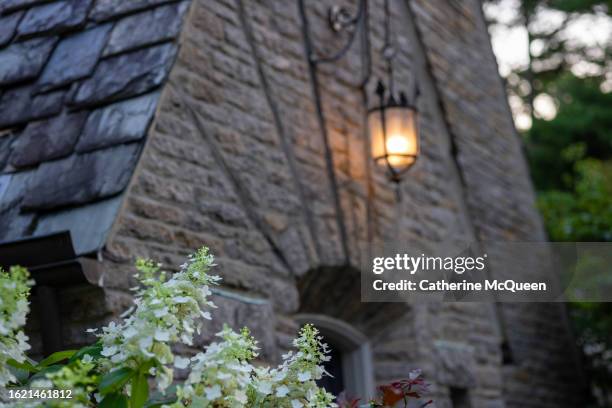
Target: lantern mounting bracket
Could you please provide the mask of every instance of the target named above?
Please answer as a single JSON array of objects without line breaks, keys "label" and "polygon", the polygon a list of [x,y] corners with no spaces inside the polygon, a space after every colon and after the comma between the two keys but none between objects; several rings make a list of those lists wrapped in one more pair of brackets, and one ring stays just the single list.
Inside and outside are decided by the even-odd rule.
[{"label": "lantern mounting bracket", "polygon": [[330,27],[334,32],[338,32],[347,31],[352,33],[354,31],[357,24],[359,22],[360,14],[352,15],[348,9],[342,6],[334,5],[329,8],[328,13],[328,22]]},{"label": "lantern mounting bracket", "polygon": [[[383,41],[381,55],[385,65],[386,81],[379,80],[376,90],[379,106],[367,110],[368,118],[376,111],[375,115],[380,117],[379,121],[382,128],[384,150],[374,155],[374,162],[386,166],[389,180],[399,185],[404,173],[416,162],[418,155],[418,134],[416,134],[416,103],[419,93],[417,82],[413,81],[413,89],[409,93],[396,92],[393,67],[397,52],[391,33],[391,0],[384,0]],[[313,44],[304,0],[298,0],[306,53],[313,89],[316,110],[326,145],[326,159],[333,185],[337,185],[333,168],[333,160],[328,138],[323,111],[317,69],[320,64],[334,63],[342,59],[358,40],[363,61],[361,79],[356,86],[360,88],[364,96],[364,104],[368,106],[367,86],[369,83],[372,71],[370,50],[368,0],[359,0],[355,9],[335,4],[327,9],[327,21],[332,32],[341,35],[342,43],[335,50],[323,52],[316,49]],[[397,119],[389,119],[399,111],[404,111],[406,120],[411,121],[412,126],[404,124],[402,129],[408,131],[407,138],[414,137],[417,142],[401,141],[398,149],[397,135],[392,140],[396,143],[392,150],[387,151],[387,131],[396,130]],[[339,209],[339,197],[335,197],[337,206]],[[411,146],[416,146],[416,151],[411,151]],[[368,132],[366,137],[372,138]],[[387,120],[393,121],[387,125]]]},{"label": "lantern mounting bracket", "polygon": [[[355,41],[358,33],[362,33],[361,40],[368,43],[367,26],[367,0],[360,0],[356,10],[353,14],[345,7],[337,5],[331,6],[328,10],[328,23],[331,30],[335,33],[340,33],[344,32],[348,33],[348,37],[342,46],[334,52],[328,55],[323,55],[313,50],[310,36],[310,32],[307,26],[305,30],[306,40],[309,43],[308,48],[310,48],[308,56],[309,63],[314,65],[324,63],[332,63],[337,61],[344,57]],[[369,78],[369,66],[365,77],[359,85],[363,86]],[[299,1],[300,11],[305,14],[303,0]],[[302,17],[306,25],[308,24],[304,14]],[[365,48],[369,49],[369,42]],[[368,62],[369,65],[369,56],[367,56]]]}]

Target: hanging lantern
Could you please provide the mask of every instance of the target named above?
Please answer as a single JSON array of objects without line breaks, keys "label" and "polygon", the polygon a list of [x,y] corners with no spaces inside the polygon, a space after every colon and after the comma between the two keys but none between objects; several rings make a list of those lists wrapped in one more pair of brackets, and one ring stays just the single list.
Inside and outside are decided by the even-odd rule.
[{"label": "hanging lantern", "polygon": [[419,154],[419,139],[417,123],[417,108],[409,103],[404,93],[400,93],[399,101],[395,100],[391,92],[386,98],[386,90],[383,83],[379,80],[376,92],[379,97],[380,104],[368,112],[368,122],[371,140],[372,155],[376,164],[386,167],[390,179],[398,184],[403,174],[414,164]]}]

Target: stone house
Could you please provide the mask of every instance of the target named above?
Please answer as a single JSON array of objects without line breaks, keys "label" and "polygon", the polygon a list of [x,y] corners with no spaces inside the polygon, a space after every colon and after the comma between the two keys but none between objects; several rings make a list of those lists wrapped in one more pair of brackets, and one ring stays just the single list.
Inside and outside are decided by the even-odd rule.
[{"label": "stone house", "polygon": [[[343,36],[328,29],[329,1],[306,2],[273,0],[0,0],[0,264],[19,262],[31,268],[37,282],[29,326],[35,355],[61,347],[76,347],[88,341],[84,330],[118,315],[130,303],[131,264],[138,255],[154,258],[167,265],[178,265],[196,248],[207,244],[215,254],[223,283],[214,297],[219,309],[199,344],[207,343],[222,321],[251,326],[267,360],[276,361],[302,321],[315,321],[333,345],[337,381],[329,386],[368,393],[376,383],[402,377],[415,367],[423,368],[438,407],[581,407],[579,370],[563,307],[556,304],[398,304],[360,303],[358,271],[372,246],[393,239],[420,245],[448,240],[545,240],[527,169],[496,66],[479,0],[391,0],[392,30],[396,45],[396,81],[400,84],[419,83],[421,155],[400,186],[402,199],[398,202],[393,186],[370,158],[365,117],[375,78],[385,74],[381,57],[383,0],[369,0],[368,13],[371,79],[363,89],[359,83],[365,65],[362,50],[355,44],[340,61],[310,69],[305,47],[304,17],[308,18],[313,47],[323,55],[342,45]],[[338,1],[354,11],[357,1]]]}]

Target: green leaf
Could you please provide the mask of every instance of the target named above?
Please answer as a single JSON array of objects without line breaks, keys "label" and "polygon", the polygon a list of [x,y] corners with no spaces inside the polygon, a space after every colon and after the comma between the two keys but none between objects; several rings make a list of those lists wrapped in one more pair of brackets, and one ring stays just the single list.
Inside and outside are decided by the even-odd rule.
[{"label": "green leaf", "polygon": [[7,361],[8,365],[14,368],[27,371],[30,372],[37,372],[40,370],[28,361],[27,360],[21,363],[18,362],[13,359],[11,359]]},{"label": "green leaf", "polygon": [[9,366],[9,370],[15,377],[19,385],[22,385],[26,383],[28,379],[30,374],[29,371],[22,369]]},{"label": "green leaf", "polygon": [[47,367],[46,367],[31,377],[28,382],[29,383],[31,384],[34,380],[47,378],[46,377],[46,375],[60,370],[63,366],[61,365],[51,365]]},{"label": "green leaf", "polygon": [[174,403],[178,400],[176,396],[168,396],[167,398],[159,399],[148,400],[144,406],[144,408],[159,408],[165,405],[169,405]]},{"label": "green leaf", "polygon": [[64,351],[59,351],[52,354],[46,358],[41,361],[38,365],[41,369],[48,366],[70,358],[78,351],[76,350],[66,350]]},{"label": "green leaf", "polygon": [[131,388],[131,393],[130,404],[131,408],[142,408],[147,400],[149,391],[148,384],[145,372],[139,371],[137,375],[132,379]]},{"label": "green leaf", "polygon": [[100,382],[98,387],[101,394],[107,394],[112,393],[122,388],[136,373],[132,368],[124,367],[110,372],[103,376]]},{"label": "green leaf", "polygon": [[144,408],[158,408],[164,405],[168,405],[173,403],[177,401],[176,389],[177,387],[175,383],[169,387],[163,393],[159,391],[154,392],[146,403]]},{"label": "green leaf", "polygon": [[122,394],[112,393],[114,394],[109,394],[105,396],[103,400],[99,403],[98,408],[128,408],[128,401],[126,396]]},{"label": "green leaf", "polygon": [[100,357],[103,346],[97,342],[96,344],[84,347],[79,350],[73,355],[69,359],[68,363],[70,364],[76,361],[82,359],[86,355],[90,355],[94,360]]},{"label": "green leaf", "polygon": [[253,408],[258,408],[260,407],[262,402],[264,398],[264,395],[260,394],[262,393],[257,393],[256,395],[256,399],[253,404]]}]

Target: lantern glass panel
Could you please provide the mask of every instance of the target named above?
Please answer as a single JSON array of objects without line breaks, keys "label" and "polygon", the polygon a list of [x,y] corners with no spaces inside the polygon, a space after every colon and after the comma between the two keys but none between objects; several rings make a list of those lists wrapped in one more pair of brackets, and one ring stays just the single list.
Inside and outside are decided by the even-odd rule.
[{"label": "lantern glass panel", "polygon": [[383,166],[391,166],[395,172],[400,172],[408,168],[415,162],[419,152],[419,143],[417,131],[417,112],[411,108],[400,106],[386,107],[384,112],[385,122],[384,130],[381,122],[382,118],[380,109],[373,110],[369,113],[368,120],[370,131],[373,157],[376,163]]}]

